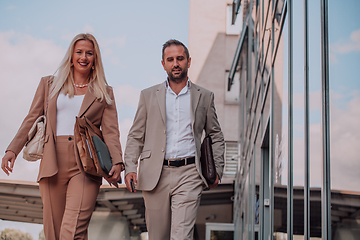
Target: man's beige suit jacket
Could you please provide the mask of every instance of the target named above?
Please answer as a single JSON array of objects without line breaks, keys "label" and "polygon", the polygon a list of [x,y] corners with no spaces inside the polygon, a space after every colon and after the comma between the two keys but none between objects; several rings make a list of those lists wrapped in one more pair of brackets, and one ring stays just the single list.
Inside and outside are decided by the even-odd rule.
[{"label": "man's beige suit jacket", "polygon": [[[122,162],[122,152],[119,140],[119,132],[117,114],[112,88],[109,86],[107,90],[113,100],[112,104],[108,105],[105,100],[101,101],[98,99],[88,90],[85,95],[78,116],[85,116],[96,126],[101,127],[105,143],[107,144],[112,160],[113,164]],[[47,91],[52,81],[50,76],[42,78],[36,92],[28,114],[25,118],[17,133],[12,141],[9,145],[6,151],[11,150],[17,155],[18,155],[24,146],[27,140],[27,135],[32,125],[39,116],[43,115],[46,107],[47,100],[45,96],[47,96],[46,90]],[[56,139],[56,125],[57,94],[48,101],[46,133],[43,158],[40,164],[39,172],[37,181],[39,181],[45,177],[50,177],[56,174],[58,170],[55,145]],[[81,171],[83,171],[78,155],[76,154],[76,160]],[[91,178],[97,181],[101,182],[101,178],[88,175]],[[75,152],[77,153],[77,148],[75,146]]]},{"label": "man's beige suit jacket", "polygon": [[[166,146],[166,102],[165,95],[166,91],[165,84],[162,83],[141,91],[138,108],[131,128],[128,137],[124,157],[126,174],[132,172],[137,172],[138,159],[139,159],[138,178],[137,189],[141,190],[150,191],[155,188],[159,180],[162,169]],[[192,128],[196,150],[196,167],[206,187],[209,187],[201,173],[200,156],[201,141],[203,136],[203,131],[211,136],[213,143],[213,153],[217,172],[221,180],[224,166],[224,138],[217,117],[214,104],[214,94],[210,91],[191,83],[190,91],[191,105],[191,116]]]}]

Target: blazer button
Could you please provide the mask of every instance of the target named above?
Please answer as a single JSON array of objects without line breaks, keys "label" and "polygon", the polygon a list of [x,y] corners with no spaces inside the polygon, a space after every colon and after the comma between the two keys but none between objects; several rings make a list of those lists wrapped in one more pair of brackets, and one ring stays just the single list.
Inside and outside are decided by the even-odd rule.
[{"label": "blazer button", "polygon": [[164,152],[164,149],[162,149],[162,152]]},{"label": "blazer button", "polygon": [[68,137],[68,140],[71,141],[72,139],[72,137]]}]

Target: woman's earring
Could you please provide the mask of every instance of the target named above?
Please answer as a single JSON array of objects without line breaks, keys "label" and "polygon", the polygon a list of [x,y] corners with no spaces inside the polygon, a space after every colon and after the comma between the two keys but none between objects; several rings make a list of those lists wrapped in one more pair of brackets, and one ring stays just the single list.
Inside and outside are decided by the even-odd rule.
[{"label": "woman's earring", "polygon": [[73,64],[71,61],[71,66],[72,68]]},{"label": "woman's earring", "polygon": [[92,68],[94,71],[95,68],[93,64]]}]

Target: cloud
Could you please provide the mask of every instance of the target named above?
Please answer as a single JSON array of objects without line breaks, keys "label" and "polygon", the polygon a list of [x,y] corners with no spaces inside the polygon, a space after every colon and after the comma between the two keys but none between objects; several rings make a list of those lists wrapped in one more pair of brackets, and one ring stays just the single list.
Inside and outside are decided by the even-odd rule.
[{"label": "cloud", "polygon": [[[332,189],[355,191],[360,191],[360,176],[358,172],[360,165],[359,157],[360,135],[359,121],[360,117],[360,92],[357,90],[350,92],[345,96],[339,93],[335,90],[331,90],[330,95],[330,151],[331,173],[331,183]],[[320,187],[322,183],[322,131],[320,119],[319,122],[310,124],[310,181],[311,187]],[[294,139],[293,145],[294,183],[295,186],[304,186],[304,138],[297,135]],[[281,155],[282,167],[282,184],[287,184],[287,141],[288,130],[285,122],[282,129],[282,136],[283,140],[279,147],[282,151]],[[294,126],[294,131],[299,132],[303,135],[304,130],[303,125],[299,124]],[[317,100],[321,93],[314,92],[312,97],[310,93],[310,99],[315,98]],[[298,106],[303,102],[301,96],[293,97],[299,101]],[[316,103],[316,109],[320,106]]]},{"label": "cloud", "polygon": [[5,8],[8,10],[12,10],[18,8],[14,5],[10,5]]},{"label": "cloud", "polygon": [[115,87],[114,88],[114,93],[117,106],[117,108],[121,108],[122,106],[127,105],[135,107],[137,107],[141,90],[133,87],[134,86],[128,85],[119,85]]},{"label": "cloud", "polygon": [[348,38],[344,40],[340,40],[339,42],[335,43],[330,46],[331,51],[341,54],[346,54],[355,51],[360,51],[360,29],[353,31]]},{"label": "cloud", "polygon": [[[321,108],[321,91],[310,91],[309,94],[309,106],[310,110],[320,110]],[[294,109],[304,109],[304,93],[302,92],[300,93],[294,93],[293,96]]]},{"label": "cloud", "polygon": [[116,66],[120,68],[121,69],[126,69],[127,65],[122,62],[119,58],[117,52],[121,48],[125,47],[126,43],[126,36],[120,36],[122,37],[104,38],[99,37],[98,41],[101,49],[101,53],[104,60],[108,60],[111,64]]},{"label": "cloud", "polygon": [[126,118],[119,122],[120,130],[120,140],[123,152],[125,151],[126,144],[128,133],[133,123],[133,120],[128,118]]},{"label": "cloud", "polygon": [[331,120],[330,124],[331,130],[330,141],[331,161],[332,187],[336,189],[343,189],[360,191],[360,185],[359,187],[360,178],[358,172],[360,168],[359,154],[360,138],[360,130],[359,126],[360,114],[360,95],[358,91],[353,93],[356,94],[347,104],[340,107],[333,101],[330,102],[330,108]]},{"label": "cloud", "polygon": [[339,60],[337,58],[335,53],[330,52],[329,55],[329,57],[330,63],[334,64],[338,64],[339,62]]},{"label": "cloud", "polygon": [[[111,55],[106,55],[101,58],[106,59],[108,59],[112,65],[116,66],[121,69],[123,70],[128,68],[128,66],[122,63],[117,56],[112,55],[112,53],[111,51]],[[107,50],[106,48],[105,51]]]},{"label": "cloud", "polygon": [[85,24],[83,28],[81,30],[79,29],[73,32],[69,32],[61,36],[61,39],[69,42],[70,43],[75,36],[80,33],[86,33],[95,34],[95,30],[94,29],[91,25]]},{"label": "cloud", "polygon": [[100,39],[99,42],[100,44],[101,42],[101,46],[106,47],[113,46],[117,46],[115,47],[121,48],[125,46],[126,44],[126,36],[122,36],[120,37],[108,38],[104,39]]},{"label": "cloud", "polygon": [[94,33],[94,30],[92,26],[86,24],[83,29],[83,32],[86,33]]},{"label": "cloud", "polygon": [[[54,73],[65,53],[64,49],[56,45],[51,41],[44,39],[32,37],[31,35],[20,33],[13,31],[7,32],[0,32],[0,61],[1,69],[0,73],[1,93],[2,99],[6,99],[6,101],[0,101],[0,108],[1,113],[0,124],[0,131],[2,136],[0,139],[0,151],[4,151],[14,136],[29,108],[36,89],[41,77],[47,75]],[[21,180],[36,181],[39,162],[33,163],[28,162],[22,159],[22,152],[17,159],[15,164],[14,173],[7,177],[1,170],[0,178]]]}]

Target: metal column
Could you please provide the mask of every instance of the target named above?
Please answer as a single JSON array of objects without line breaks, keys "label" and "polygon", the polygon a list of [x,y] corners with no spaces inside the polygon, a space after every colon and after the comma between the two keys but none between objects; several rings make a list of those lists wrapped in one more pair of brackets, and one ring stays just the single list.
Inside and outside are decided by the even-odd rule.
[{"label": "metal column", "polygon": [[288,53],[289,57],[288,62],[288,106],[288,115],[289,113],[288,120],[288,176],[287,197],[287,240],[293,240],[293,64],[292,66],[293,60],[293,17],[292,0],[287,0],[288,27]]},{"label": "metal column", "polygon": [[331,240],[331,196],[330,173],[330,125],[329,121],[330,117],[329,106],[329,54],[328,31],[328,0],[321,0],[320,8],[321,14],[321,52],[322,84],[322,120],[322,140],[323,166],[322,191],[321,197],[322,201],[322,239]]}]

